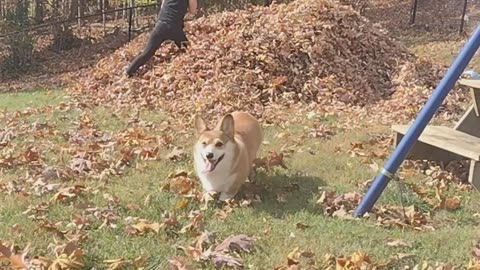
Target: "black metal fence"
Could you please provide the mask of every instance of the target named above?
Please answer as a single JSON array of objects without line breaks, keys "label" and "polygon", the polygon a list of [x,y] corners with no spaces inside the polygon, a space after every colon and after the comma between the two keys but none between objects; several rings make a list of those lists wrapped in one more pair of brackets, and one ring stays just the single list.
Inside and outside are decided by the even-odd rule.
[{"label": "black metal fence", "polygon": [[440,33],[451,33],[455,32],[462,33],[469,33],[473,31],[476,26],[480,23],[480,0],[411,0],[411,9],[410,13],[409,24],[421,27],[428,31]]}]

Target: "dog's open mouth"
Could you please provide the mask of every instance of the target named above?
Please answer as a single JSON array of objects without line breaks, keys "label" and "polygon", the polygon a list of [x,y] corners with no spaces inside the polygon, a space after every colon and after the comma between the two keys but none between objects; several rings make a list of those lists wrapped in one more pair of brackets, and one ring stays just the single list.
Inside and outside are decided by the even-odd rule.
[{"label": "dog's open mouth", "polygon": [[219,163],[224,157],[224,154],[217,159],[215,160],[210,160],[204,159],[206,165],[204,171],[203,169],[203,173],[210,173],[214,171],[216,167]]}]

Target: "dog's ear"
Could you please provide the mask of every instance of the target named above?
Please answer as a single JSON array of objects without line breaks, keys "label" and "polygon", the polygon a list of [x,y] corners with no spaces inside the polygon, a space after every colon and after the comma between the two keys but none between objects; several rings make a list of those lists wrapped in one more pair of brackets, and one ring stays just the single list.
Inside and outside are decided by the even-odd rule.
[{"label": "dog's ear", "polygon": [[234,120],[232,115],[230,114],[226,114],[222,119],[218,128],[220,130],[226,135],[231,138],[234,138]]},{"label": "dog's ear", "polygon": [[194,124],[196,130],[196,134],[198,135],[207,130],[208,130],[208,128],[204,120],[199,114],[195,115]]}]

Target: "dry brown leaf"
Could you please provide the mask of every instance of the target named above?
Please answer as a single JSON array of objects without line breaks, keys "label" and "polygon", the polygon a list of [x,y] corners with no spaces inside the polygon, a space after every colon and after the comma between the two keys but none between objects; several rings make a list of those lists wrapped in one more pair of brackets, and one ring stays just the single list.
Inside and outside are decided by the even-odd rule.
[{"label": "dry brown leaf", "polygon": [[454,198],[449,198],[445,200],[445,208],[448,210],[457,210],[461,205],[461,201],[459,197],[452,197]]},{"label": "dry brown leaf", "polygon": [[0,243],[0,255],[1,255],[6,258],[14,269],[28,269],[28,266],[26,260],[25,262],[25,258],[27,255],[28,251],[28,247],[24,249],[21,253],[17,253],[14,249],[14,245],[13,244],[9,247],[5,245],[2,243]]},{"label": "dry brown leaf", "polygon": [[130,261],[125,259],[114,259],[112,260],[105,260],[102,262],[108,266],[107,270],[121,270],[130,265]]},{"label": "dry brown leaf", "polygon": [[185,258],[178,256],[168,260],[170,270],[194,270],[194,268],[186,262]]},{"label": "dry brown leaf", "polygon": [[273,168],[278,166],[284,168],[282,169],[287,169],[287,167],[284,162],[284,153],[278,153],[273,151],[269,151],[267,156],[268,157],[258,158],[254,161],[254,167],[257,168],[263,168],[269,171]]},{"label": "dry brown leaf", "polygon": [[253,249],[253,245],[255,241],[254,239],[246,235],[242,234],[241,235],[231,236],[226,239],[219,245],[214,249],[214,251],[222,253],[227,253],[232,251],[243,252],[249,252]]},{"label": "dry brown leaf", "polygon": [[403,240],[399,239],[393,240],[395,239],[389,239],[386,241],[386,245],[390,247],[407,247],[411,248],[412,246],[412,244]]},{"label": "dry brown leaf", "polygon": [[56,202],[63,202],[65,201],[76,197],[84,191],[86,190],[86,187],[82,185],[75,185],[73,186],[60,189],[58,193],[57,193],[52,197],[51,201]]},{"label": "dry brown leaf", "polygon": [[157,222],[153,223],[143,219],[142,218],[139,222],[133,225],[128,225],[125,230],[127,234],[132,235],[141,235],[146,234],[151,232],[155,233],[159,233],[160,230],[162,226],[158,223]]},{"label": "dry brown leaf", "polygon": [[299,223],[296,223],[296,228],[302,230],[304,230],[310,227],[310,226],[307,225],[301,222],[297,222]]},{"label": "dry brown leaf", "polygon": [[168,159],[175,162],[181,161],[185,159],[187,154],[185,151],[180,148],[176,147],[165,157]]},{"label": "dry brown leaf", "polygon": [[172,174],[169,175],[166,180],[168,182],[161,188],[181,195],[185,195],[190,193],[194,191],[195,186],[195,182],[190,177],[187,172],[182,171]]}]

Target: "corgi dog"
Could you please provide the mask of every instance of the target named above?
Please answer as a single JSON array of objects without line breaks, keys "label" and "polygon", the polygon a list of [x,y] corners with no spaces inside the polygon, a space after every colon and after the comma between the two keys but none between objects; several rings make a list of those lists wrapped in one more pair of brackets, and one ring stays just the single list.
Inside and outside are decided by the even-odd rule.
[{"label": "corgi dog", "polygon": [[195,116],[194,124],[196,131],[196,142],[194,146],[194,165],[196,173],[200,180],[205,191],[220,193],[219,200],[224,201],[233,198],[237,193],[242,185],[249,177],[250,181],[254,175],[253,167],[253,163],[256,158],[263,139],[263,134],[260,124],[251,114],[244,112],[233,112],[224,116],[213,129],[209,128],[203,118],[199,116]]}]

